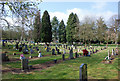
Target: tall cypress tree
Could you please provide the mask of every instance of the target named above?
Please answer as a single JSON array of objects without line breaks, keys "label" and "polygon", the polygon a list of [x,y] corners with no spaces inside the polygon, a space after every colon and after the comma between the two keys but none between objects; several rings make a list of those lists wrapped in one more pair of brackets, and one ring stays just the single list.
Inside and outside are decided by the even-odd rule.
[{"label": "tall cypress tree", "polygon": [[64,21],[62,20],[59,25],[59,42],[62,43],[66,43],[66,33]]},{"label": "tall cypress tree", "polygon": [[45,10],[45,11],[42,17],[42,23],[41,36],[41,41],[47,43],[47,42],[51,42],[52,40],[52,30],[51,32],[52,28],[50,21],[50,17],[48,11]]},{"label": "tall cypress tree", "polygon": [[69,16],[67,23],[66,30],[66,37],[67,41],[69,44],[73,44],[73,43],[75,40],[74,36],[75,34],[75,30],[77,26],[76,22],[77,24],[77,19],[76,14],[71,13]]},{"label": "tall cypress tree", "polygon": [[42,28],[41,23],[40,16],[40,12],[38,11],[35,18],[34,28],[33,33],[35,43],[36,42],[40,42],[41,38],[40,36],[41,26]]},{"label": "tall cypress tree", "polygon": [[58,31],[59,25],[59,21],[58,21],[56,16],[54,16],[51,23],[52,27],[52,39],[53,41],[57,41],[58,39]]}]

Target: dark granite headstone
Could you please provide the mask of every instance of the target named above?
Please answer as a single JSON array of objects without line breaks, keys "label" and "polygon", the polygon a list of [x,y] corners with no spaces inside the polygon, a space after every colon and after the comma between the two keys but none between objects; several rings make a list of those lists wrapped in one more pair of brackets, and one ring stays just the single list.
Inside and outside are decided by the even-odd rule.
[{"label": "dark granite headstone", "polygon": [[66,44],[66,48],[67,50],[67,46]]},{"label": "dark granite headstone", "polygon": [[57,52],[58,49],[57,46],[56,48],[55,46]]},{"label": "dark granite headstone", "polygon": [[19,52],[23,51],[22,50],[22,46],[19,47]]},{"label": "dark granite headstone", "polygon": [[46,51],[49,52],[49,47],[47,47]]},{"label": "dark granite headstone", "polygon": [[73,55],[73,50],[72,47],[69,53],[70,53],[69,59],[73,59],[74,58]]},{"label": "dark granite headstone", "polygon": [[80,66],[79,73],[80,81],[87,81],[87,64],[84,64],[84,63]]},{"label": "dark granite headstone", "polygon": [[52,49],[52,55],[57,55],[55,53],[55,49]]},{"label": "dark granite headstone", "polygon": [[16,42],[16,46],[15,44],[16,48],[17,50],[18,48],[18,46],[19,42]]},{"label": "dark granite headstone", "polygon": [[62,57],[63,60],[65,60],[65,54],[63,54]]},{"label": "dark granite headstone", "polygon": [[7,55],[5,54],[7,53],[2,53],[2,61],[9,61],[9,59]]},{"label": "dark granite headstone", "polygon": [[67,49],[70,50],[70,47]]},{"label": "dark granite headstone", "polygon": [[75,58],[79,57],[78,56],[77,52],[75,52]]},{"label": "dark granite headstone", "polygon": [[61,51],[60,53],[58,48],[57,50],[57,54],[61,54]]},{"label": "dark granite headstone", "polygon": [[16,55],[16,53],[13,53],[13,55]]},{"label": "dark granite headstone", "polygon": [[54,63],[57,63],[57,59],[54,59]]}]

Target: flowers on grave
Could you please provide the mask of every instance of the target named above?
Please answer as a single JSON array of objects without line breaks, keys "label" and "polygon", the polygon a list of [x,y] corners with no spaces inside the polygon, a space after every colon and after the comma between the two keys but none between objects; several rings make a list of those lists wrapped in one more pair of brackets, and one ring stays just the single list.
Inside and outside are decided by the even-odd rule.
[{"label": "flowers on grave", "polygon": [[47,50],[47,48],[44,49]]},{"label": "flowers on grave", "polygon": [[23,59],[25,59],[24,55],[22,53],[20,56],[21,61]]}]

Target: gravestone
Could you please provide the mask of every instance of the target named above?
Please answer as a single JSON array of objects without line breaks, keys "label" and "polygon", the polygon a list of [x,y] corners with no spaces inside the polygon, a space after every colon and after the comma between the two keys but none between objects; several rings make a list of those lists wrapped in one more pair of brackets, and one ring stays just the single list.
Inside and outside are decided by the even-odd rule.
[{"label": "gravestone", "polygon": [[48,46],[46,50],[47,50],[48,53],[49,51],[49,47]]},{"label": "gravestone", "polygon": [[80,52],[79,48],[78,50],[78,54]]},{"label": "gravestone", "polygon": [[38,57],[42,57],[42,55],[40,51]]},{"label": "gravestone", "polygon": [[29,56],[29,58],[32,58],[32,56]]},{"label": "gravestone", "polygon": [[18,48],[18,46],[19,42],[16,42],[16,46],[15,44],[16,48],[17,50]]},{"label": "gravestone", "polygon": [[7,55],[5,54],[7,53],[2,53],[2,61],[9,61],[9,59]]},{"label": "gravestone", "polygon": [[52,55],[57,55],[55,53],[55,49],[52,49]]},{"label": "gravestone", "polygon": [[30,54],[33,54],[34,52],[32,48],[30,50]]},{"label": "gravestone", "polygon": [[28,51],[28,49],[23,49],[23,54],[29,54]]},{"label": "gravestone", "polygon": [[67,46],[66,44],[66,48],[67,50]]},{"label": "gravestone", "polygon": [[28,48],[26,44],[25,47],[26,51]]},{"label": "gravestone", "polygon": [[19,47],[19,52],[23,51],[22,50],[22,46]]},{"label": "gravestone", "polygon": [[77,52],[75,52],[75,58],[79,57],[78,56]]},{"label": "gravestone", "polygon": [[65,48],[65,44],[63,47]]},{"label": "gravestone", "polygon": [[16,53],[13,53],[13,55],[16,55]]},{"label": "gravestone", "polygon": [[61,54],[61,51],[60,53],[58,48],[57,50],[57,54]]},{"label": "gravestone", "polygon": [[22,70],[28,70],[28,59],[21,59],[21,66]]},{"label": "gravestone", "polygon": [[70,53],[69,59],[73,59],[74,58],[73,55],[73,50],[72,47],[69,53]]},{"label": "gravestone", "polygon": [[70,47],[67,49],[70,50]]},{"label": "gravestone", "polygon": [[2,46],[5,46],[5,42],[4,44],[5,40],[2,41]]},{"label": "gravestone", "polygon": [[56,48],[56,52],[58,50],[57,46]]},{"label": "gravestone", "polygon": [[98,52],[97,48],[95,52]]},{"label": "gravestone", "polygon": [[57,63],[57,59],[54,59],[54,63]]},{"label": "gravestone", "polygon": [[65,59],[65,54],[63,54],[62,56],[63,62]]},{"label": "gravestone", "polygon": [[32,48],[31,44],[30,46],[29,44],[29,48]]},{"label": "gravestone", "polygon": [[63,54],[66,54],[65,48],[63,51]]},{"label": "gravestone", "polygon": [[75,46],[75,49],[77,49],[77,46]]},{"label": "gravestone", "polygon": [[88,81],[87,78],[87,64],[85,64],[83,63],[80,67],[79,71],[79,75],[80,81]]}]

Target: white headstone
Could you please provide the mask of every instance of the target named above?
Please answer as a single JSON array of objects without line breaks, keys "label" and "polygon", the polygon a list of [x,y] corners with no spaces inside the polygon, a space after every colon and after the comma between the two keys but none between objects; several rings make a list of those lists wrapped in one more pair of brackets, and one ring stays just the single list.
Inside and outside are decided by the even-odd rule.
[{"label": "white headstone", "polygon": [[112,49],[112,55],[114,55],[114,49]]},{"label": "white headstone", "polygon": [[42,57],[41,53],[39,53],[38,57]]}]

